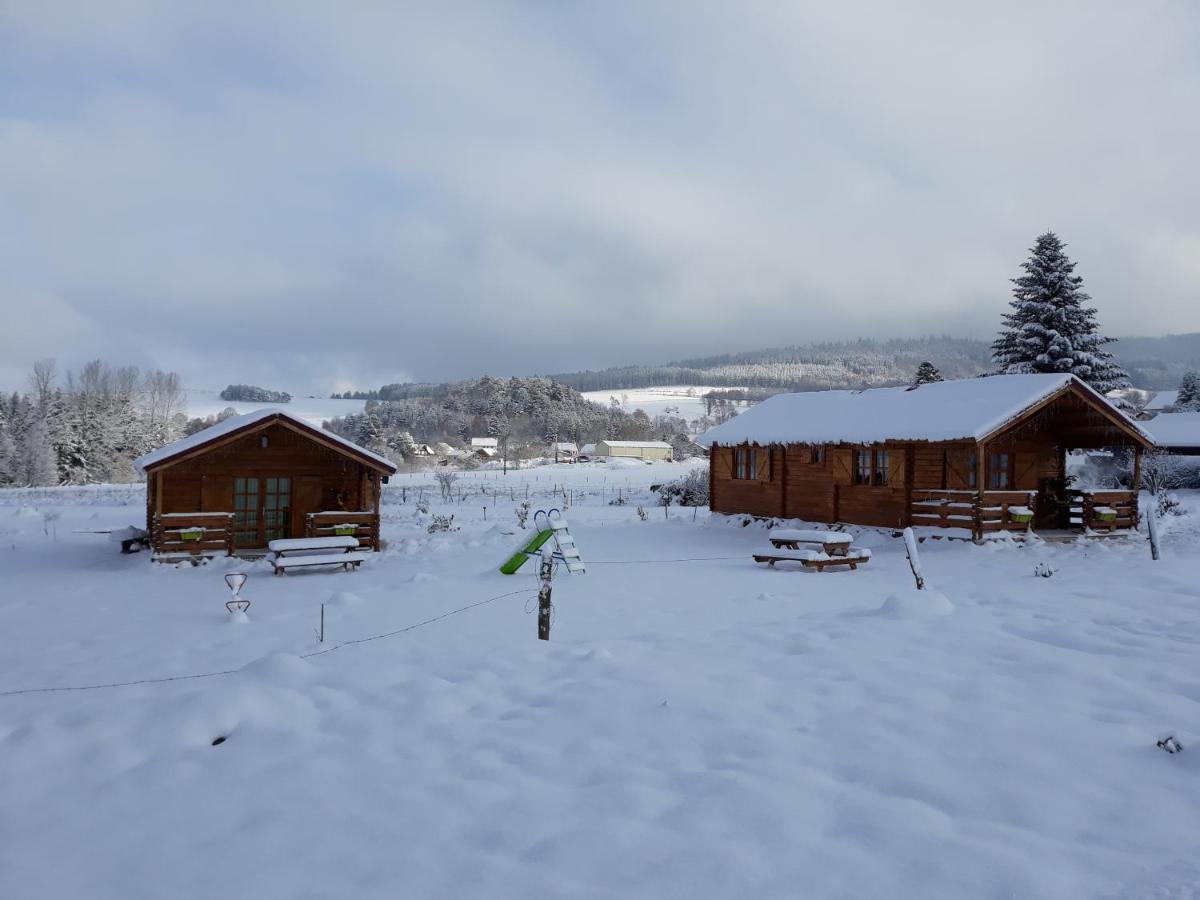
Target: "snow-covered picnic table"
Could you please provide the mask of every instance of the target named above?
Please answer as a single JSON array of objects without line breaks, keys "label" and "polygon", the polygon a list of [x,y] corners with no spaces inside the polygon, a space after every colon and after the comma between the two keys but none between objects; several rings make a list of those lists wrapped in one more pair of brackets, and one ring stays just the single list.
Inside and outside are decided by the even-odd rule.
[{"label": "snow-covered picnic table", "polygon": [[791,529],[772,529],[769,533],[768,538],[773,547],[794,550],[801,550],[803,544],[820,545],[825,554],[836,555],[845,555],[852,543],[852,537],[846,533],[813,530]]},{"label": "snow-covered picnic table", "polygon": [[832,554],[816,549],[798,549],[782,547],[775,547],[754,552],[753,559],[757,562],[765,562],[772,568],[777,562],[788,561],[798,562],[804,567],[820,571],[829,567],[847,566],[854,571],[858,565],[867,563],[871,557],[871,551],[866,548],[853,548],[846,546],[841,553]]},{"label": "snow-covered picnic table", "polygon": [[275,555],[269,559],[277,575],[282,574],[288,569],[325,565],[341,565],[348,571],[358,566],[366,558],[364,553],[357,552],[360,545],[359,540],[351,536],[325,536],[321,537],[276,539],[268,543],[268,548]]}]

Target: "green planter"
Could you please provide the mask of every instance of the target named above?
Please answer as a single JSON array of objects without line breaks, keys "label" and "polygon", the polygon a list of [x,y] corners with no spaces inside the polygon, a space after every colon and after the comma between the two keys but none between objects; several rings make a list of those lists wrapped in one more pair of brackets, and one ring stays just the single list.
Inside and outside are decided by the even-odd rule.
[{"label": "green planter", "polygon": [[202,540],[206,530],[202,528],[192,528],[180,531],[180,538],[184,541],[198,541]]},{"label": "green planter", "polygon": [[339,537],[344,536],[355,536],[357,531],[357,525],[341,525],[334,527],[334,535]]},{"label": "green planter", "polygon": [[1010,511],[1009,515],[1011,520],[1016,523],[1023,524],[1027,524],[1033,521],[1033,513],[1018,513]]},{"label": "green planter", "polygon": [[1117,516],[1117,511],[1110,509],[1096,509],[1093,513],[1096,520],[1102,522],[1111,522],[1116,520]]}]

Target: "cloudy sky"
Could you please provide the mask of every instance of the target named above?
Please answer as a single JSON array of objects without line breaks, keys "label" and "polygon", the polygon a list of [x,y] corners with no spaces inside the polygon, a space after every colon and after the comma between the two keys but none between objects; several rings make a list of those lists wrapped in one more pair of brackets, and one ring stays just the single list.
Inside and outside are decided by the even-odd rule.
[{"label": "cloudy sky", "polygon": [[991,337],[1007,299],[1007,285],[1036,234],[1052,227],[1068,241],[1108,332],[1118,335],[1200,330],[1200,5],[1189,2],[817,3],[184,2],[0,0],[0,386],[21,387],[30,362],[50,355],[71,366],[86,358],[177,369],[193,387],[245,381],[302,391],[494,373],[562,371],[832,338],[943,333]]}]

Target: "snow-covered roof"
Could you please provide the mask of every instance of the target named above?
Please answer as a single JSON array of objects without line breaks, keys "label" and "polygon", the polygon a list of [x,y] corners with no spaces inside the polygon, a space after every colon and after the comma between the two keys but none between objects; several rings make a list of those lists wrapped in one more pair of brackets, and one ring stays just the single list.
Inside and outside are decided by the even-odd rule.
[{"label": "snow-covered roof", "polygon": [[1156,445],[1164,447],[1200,448],[1200,412],[1182,412],[1178,413],[1164,413],[1143,425],[1150,431]]},{"label": "snow-covered roof", "polygon": [[568,452],[573,453],[578,452],[577,445],[573,442],[556,442],[552,447],[560,452]]},{"label": "snow-covered roof", "polygon": [[494,437],[486,437],[476,438],[474,437],[470,439],[471,448],[496,448],[498,445],[498,439]]},{"label": "snow-covered roof", "polygon": [[134,462],[135,469],[142,475],[147,469],[223,437],[245,430],[265,420],[276,418],[285,419],[310,432],[315,431],[323,438],[373,460],[393,472],[397,469],[391,461],[348,440],[328,430],[316,428],[308,421],[281,408],[265,408],[226,419],[196,433],[166,445],[137,458]]},{"label": "snow-covered roof", "polygon": [[1155,411],[1162,410],[1175,405],[1177,401],[1178,390],[1157,391],[1146,403],[1145,408],[1148,411]]},{"label": "snow-covered roof", "polygon": [[660,441],[641,441],[619,440],[604,440],[599,442],[605,446],[621,448],[642,448],[671,449],[671,444]]},{"label": "snow-covered roof", "polygon": [[913,389],[904,387],[880,388],[858,391],[824,391],[775,395],[698,437],[700,445],[756,443],[760,445],[792,443],[870,443],[891,440],[938,441],[984,439],[1031,407],[1076,383],[1149,440],[1149,436],[1103,397],[1070,374],[1019,374],[936,382]]},{"label": "snow-covered roof", "polygon": [[582,455],[594,454],[596,450],[596,445],[593,443],[586,443],[581,447],[580,452]]}]

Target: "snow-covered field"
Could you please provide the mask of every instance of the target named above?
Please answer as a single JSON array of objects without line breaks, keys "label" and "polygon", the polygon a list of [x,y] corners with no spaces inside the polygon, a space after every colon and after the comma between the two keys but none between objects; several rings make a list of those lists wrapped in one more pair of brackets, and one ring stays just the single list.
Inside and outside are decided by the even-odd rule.
[{"label": "snow-covered field", "polygon": [[693,385],[678,385],[646,388],[606,390],[583,392],[585,398],[606,406],[611,404],[611,398],[615,397],[627,413],[640,409],[652,418],[665,413],[669,408],[674,415],[679,415],[690,421],[704,415],[705,409],[702,396],[709,391],[727,389]]},{"label": "snow-covered field", "polygon": [[[350,400],[294,396],[290,402],[281,405],[291,412],[319,427],[323,422],[339,416],[361,413],[365,406],[365,400]],[[226,401],[220,398],[219,391],[196,389],[186,389],[186,412],[189,417],[203,418],[216,415],[230,406],[240,414],[282,406],[276,403],[260,403],[240,401]]]},{"label": "snow-covered field", "polygon": [[[332,571],[271,577],[268,564],[219,561],[200,568],[155,568],[144,555],[122,556],[103,536],[74,533],[139,521],[145,494],[135,487],[0,491],[0,618],[6,631],[0,675],[0,895],[6,898],[732,898],[1171,898],[1199,896],[1200,676],[1200,494],[1182,494],[1189,515],[1164,522],[1164,560],[1154,564],[1142,539],[1065,545],[925,541],[924,574],[950,607],[914,595],[901,540],[854,530],[875,557],[860,571],[817,574],[755,566],[748,553],[766,541],[761,525],[650,505],[645,486],[682,472],[686,465],[579,466],[463,476],[464,497],[442,504],[428,475],[394,478],[384,507],[387,548],[351,575]],[[588,574],[555,578],[553,640],[537,642],[532,573],[503,577],[495,568],[519,543],[513,508],[528,487],[536,507],[565,484]],[[231,620],[223,574],[248,571],[249,621]],[[212,677],[79,691],[6,693],[216,672]],[[430,513],[454,514],[460,532],[429,534]],[[1171,756],[1153,744],[1173,732],[1186,750]],[[326,644],[314,635],[325,602]],[[1033,575],[1038,562],[1056,570],[1050,579]],[[618,488],[629,504],[607,505]]]}]

